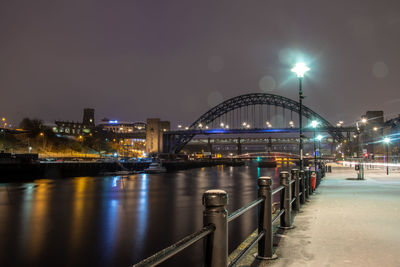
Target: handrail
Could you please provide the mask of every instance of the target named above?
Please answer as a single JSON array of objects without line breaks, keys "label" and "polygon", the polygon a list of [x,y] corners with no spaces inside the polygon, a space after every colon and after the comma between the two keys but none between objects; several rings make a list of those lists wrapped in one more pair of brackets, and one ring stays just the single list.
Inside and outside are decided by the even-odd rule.
[{"label": "handrail", "polygon": [[263,236],[264,238],[265,232],[266,231],[262,231],[237,255],[229,264],[228,267],[232,267],[236,265],[251,249]]},{"label": "handrail", "polygon": [[284,189],[284,186],[280,186],[278,187],[273,190],[272,191],[272,195],[273,195]]},{"label": "handrail", "polygon": [[215,226],[209,225],[204,227],[199,231],[187,236],[179,241],[168,247],[147,258],[136,264],[132,267],[153,266],[159,264],[173,256],[191,245],[205,237],[211,233],[215,230]]},{"label": "handrail", "polygon": [[261,197],[259,198],[245,206],[235,211],[228,216],[228,222],[232,221],[233,220],[241,215],[247,211],[261,203],[265,200],[263,197]]},{"label": "handrail", "polygon": [[284,210],[280,210],[280,211],[272,220],[272,224],[275,223],[276,220],[281,217],[281,215],[286,211]]},{"label": "handrail", "polygon": [[[205,207],[203,214],[203,229],[185,237],[179,241],[149,257],[134,265],[132,267],[154,266],[159,264],[172,257],[201,239],[204,239],[204,266],[218,267],[235,266],[253,247],[258,242],[258,257],[264,259],[272,259],[277,257],[273,252],[273,224],[280,218],[280,229],[292,229],[292,203],[294,210],[299,211],[300,204],[304,204],[313,191],[311,184],[310,171],[300,172],[300,178],[297,170],[292,170],[292,180],[288,172],[282,171],[279,176],[281,185],[272,190],[272,181],[271,177],[260,177],[257,182],[258,186],[258,198],[245,206],[238,209],[229,215],[226,209],[228,202],[228,194],[223,190],[216,189],[206,191],[203,195],[203,204]],[[238,255],[228,264],[228,223],[260,204],[258,214],[258,235],[243,249],[239,249]],[[281,193],[280,210],[273,218],[273,196],[278,193]],[[321,173],[319,179],[323,177]],[[318,187],[319,181],[315,186]],[[290,186],[294,183],[294,187]]]}]

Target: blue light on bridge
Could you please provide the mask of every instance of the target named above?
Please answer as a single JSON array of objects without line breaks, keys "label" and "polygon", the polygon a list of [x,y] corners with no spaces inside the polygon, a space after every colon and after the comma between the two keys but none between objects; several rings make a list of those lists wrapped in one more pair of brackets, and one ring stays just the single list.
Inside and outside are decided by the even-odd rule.
[{"label": "blue light on bridge", "polygon": [[275,133],[292,132],[296,132],[299,130],[297,129],[292,128],[272,129],[266,129],[260,128],[258,129],[215,129],[205,130],[203,131],[204,133],[213,134],[235,133]]},{"label": "blue light on bridge", "polygon": [[109,124],[118,124],[118,120],[109,120]]}]

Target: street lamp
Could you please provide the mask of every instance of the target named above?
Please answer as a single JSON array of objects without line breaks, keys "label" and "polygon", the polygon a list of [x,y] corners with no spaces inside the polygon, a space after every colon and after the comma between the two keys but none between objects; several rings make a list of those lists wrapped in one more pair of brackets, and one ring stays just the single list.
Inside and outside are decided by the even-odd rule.
[{"label": "street lamp", "polygon": [[317,120],[313,120],[311,123],[311,125],[314,130],[313,146],[314,150],[314,161],[315,171],[317,171],[317,164],[316,147],[316,129],[318,125],[319,124]]},{"label": "street lamp", "polygon": [[40,132],[40,134],[39,134],[42,138],[42,149],[44,152],[45,148],[45,137],[44,132]]},{"label": "street lamp", "polygon": [[389,145],[391,141],[389,137],[385,137],[383,141],[386,145],[386,168],[387,166],[386,171],[388,176],[389,174],[389,160],[388,162],[389,158]]},{"label": "street lamp", "polygon": [[303,169],[303,139],[302,118],[303,111],[302,102],[303,97],[302,84],[302,80],[304,76],[305,73],[310,70],[306,65],[305,63],[298,63],[290,70],[295,73],[296,73],[297,76],[299,81],[299,127],[300,143],[299,147],[300,157],[300,171],[304,170]]}]

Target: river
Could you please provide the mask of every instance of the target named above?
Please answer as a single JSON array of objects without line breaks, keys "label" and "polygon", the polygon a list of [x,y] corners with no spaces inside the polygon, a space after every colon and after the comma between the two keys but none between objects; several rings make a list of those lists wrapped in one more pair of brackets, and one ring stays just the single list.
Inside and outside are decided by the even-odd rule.
[{"label": "river", "polygon": [[[209,189],[222,189],[228,192],[229,202],[227,208],[229,213],[256,199],[257,189],[257,176],[274,176],[274,186],[277,186],[279,169],[258,168],[253,166],[229,167],[218,166],[160,174],[141,174],[125,176],[81,177],[62,179],[42,179],[21,183],[0,183],[0,266],[129,266],[188,235],[202,228],[202,194]],[[230,252],[256,228],[256,208],[229,224],[229,250]],[[162,264],[161,266],[202,266],[202,241]]]}]

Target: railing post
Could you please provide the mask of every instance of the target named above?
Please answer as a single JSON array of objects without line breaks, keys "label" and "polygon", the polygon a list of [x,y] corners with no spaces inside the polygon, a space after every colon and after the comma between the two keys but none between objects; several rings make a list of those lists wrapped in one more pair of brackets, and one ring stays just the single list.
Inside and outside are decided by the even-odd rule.
[{"label": "railing post", "polygon": [[304,170],[301,170],[299,176],[300,174],[301,180],[301,191],[302,193],[300,198],[301,202],[301,204],[305,204],[306,200],[305,185],[305,175]]},{"label": "railing post", "polygon": [[272,192],[271,188],[272,184],[272,179],[269,177],[260,177],[258,180],[258,197],[262,197],[266,200],[260,204],[258,208],[258,233],[264,231],[264,235],[258,242],[258,253],[257,258],[262,259],[275,259],[277,258],[276,254],[273,254],[273,240],[272,217]]},{"label": "railing post", "polygon": [[228,263],[228,232],[227,211],[225,207],[228,202],[228,196],[226,192],[222,190],[208,190],[203,195],[203,204],[206,208],[203,212],[203,225],[206,226],[211,224],[215,226],[215,231],[204,239],[204,266],[209,267],[226,267]]},{"label": "railing post", "polygon": [[304,173],[305,187],[305,194],[307,201],[309,197],[309,169],[307,168]]},{"label": "railing post", "polygon": [[312,171],[310,169],[309,167],[307,175],[308,177],[307,176],[308,185],[308,189],[307,187],[308,191],[308,194],[309,196],[312,195],[313,191],[312,190],[312,186],[311,179]]},{"label": "railing post", "polygon": [[281,194],[281,209],[284,209],[284,213],[280,218],[280,228],[285,229],[290,229],[294,227],[291,224],[291,193],[290,176],[288,172],[287,171],[283,171],[281,172],[280,173],[280,185],[284,187],[283,191]]},{"label": "railing post", "polygon": [[300,191],[299,176],[299,170],[297,169],[292,169],[291,171],[292,179],[294,179],[295,180],[294,185],[294,196],[296,199],[293,204],[293,209],[296,211],[300,211],[300,199],[299,195]]}]

